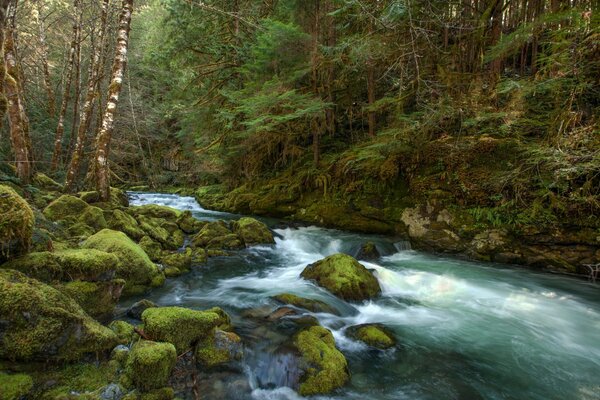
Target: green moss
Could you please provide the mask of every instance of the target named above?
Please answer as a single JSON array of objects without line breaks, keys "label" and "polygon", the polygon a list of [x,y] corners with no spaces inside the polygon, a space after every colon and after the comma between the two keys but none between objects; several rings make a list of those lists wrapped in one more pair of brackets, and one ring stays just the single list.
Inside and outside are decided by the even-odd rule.
[{"label": "green moss", "polygon": [[0,398],[3,400],[18,400],[20,399],[29,393],[33,386],[33,380],[29,375],[23,374],[13,374],[11,375],[0,372]]},{"label": "green moss", "polygon": [[45,371],[35,379],[41,382],[54,381],[55,385],[40,396],[44,400],[65,400],[74,398],[72,392],[82,393],[83,395],[77,398],[99,399],[97,392],[115,380],[117,376],[117,367],[114,363],[106,362],[97,364],[80,363],[74,364],[69,364],[56,368],[50,368]]},{"label": "green moss", "polygon": [[94,353],[110,349],[117,343],[117,338],[112,331],[104,327],[88,316],[75,301],[49,286],[13,270],[0,270],[0,314],[6,323],[6,328],[0,338],[0,357],[15,360],[75,360],[87,353]]},{"label": "green moss", "polygon": [[80,240],[84,239],[94,234],[96,231],[95,229],[81,222],[77,222],[68,227],[67,231],[70,237]]},{"label": "green moss", "polygon": [[314,312],[319,313],[323,312],[326,313],[330,313],[335,315],[339,315],[339,312],[333,307],[322,301],[304,298],[293,294],[285,293],[273,297],[273,299],[284,304],[288,304]]},{"label": "green moss", "polygon": [[383,326],[378,324],[366,324],[348,328],[348,332],[349,336],[357,340],[361,341],[370,346],[381,349],[387,349],[396,345],[396,340],[391,332]]},{"label": "green moss", "polygon": [[230,362],[234,360],[238,360],[242,357],[241,338],[234,333],[216,329],[213,333],[203,340],[198,343],[196,347],[195,354],[196,360],[205,368],[209,368]]},{"label": "green moss", "polygon": [[58,290],[72,298],[91,316],[95,318],[102,319],[111,315],[120,297],[125,281],[121,279],[114,279],[116,280],[97,282],[74,281],[66,283],[56,284],[53,286]]},{"label": "green moss", "polygon": [[271,244],[275,243],[272,233],[265,224],[253,218],[248,217],[244,217],[233,223],[233,230],[243,241],[247,246],[251,246],[261,244]]},{"label": "green moss", "polygon": [[320,286],[324,287],[335,295],[345,300],[354,300],[358,301],[368,299],[377,296],[381,293],[381,289],[377,280],[372,273],[352,257],[344,254],[335,254],[308,266],[305,269],[301,274],[303,278],[315,281]]},{"label": "green moss", "polygon": [[335,341],[330,331],[325,328],[318,326],[313,326],[297,334],[294,340],[294,345],[298,350],[305,364],[305,371],[302,377],[299,389],[299,393],[304,396],[320,394],[326,394],[337,388],[342,387],[349,379],[349,375],[347,362],[343,354],[336,349],[335,345]]},{"label": "green moss", "polygon": [[127,363],[126,372],[129,377],[135,386],[142,391],[148,391],[165,387],[167,383],[177,359],[177,355],[175,347],[169,343],[160,343],[143,340],[134,345],[130,353]]},{"label": "green moss", "polygon": [[136,216],[142,215],[162,219],[166,219],[171,221],[175,220],[183,214],[182,212],[176,209],[170,207],[159,205],[150,204],[141,206],[130,207],[128,211]]},{"label": "green moss", "polygon": [[43,189],[53,191],[63,191],[63,186],[51,178],[46,175],[42,173],[38,172],[34,176],[32,180],[33,184]]},{"label": "green moss", "polygon": [[97,207],[89,206],[79,215],[78,221],[87,225],[91,227],[96,231],[107,228],[108,227],[106,219],[105,219],[103,210]]},{"label": "green moss", "polygon": [[28,203],[11,188],[8,186],[0,185],[0,223],[0,262],[5,258],[14,255],[20,254],[28,250],[31,244],[33,229],[35,220],[33,212]]},{"label": "green moss", "polygon": [[162,256],[162,248],[160,244],[148,236],[143,236],[139,243],[140,247],[145,251],[151,260],[157,262],[161,260]]},{"label": "green moss", "polygon": [[142,315],[142,319],[144,323],[144,331],[149,338],[157,341],[173,343],[180,354],[191,348],[197,342],[206,338],[214,328],[229,322],[229,318],[222,310],[217,308],[205,311],[199,311],[178,307],[162,307],[158,308],[150,308],[145,310]]},{"label": "green moss", "polygon": [[135,330],[134,326],[125,321],[117,320],[110,323],[108,327],[117,335],[121,344],[129,344],[135,340],[139,337]]},{"label": "green moss", "polygon": [[192,263],[192,251],[189,247],[183,252],[177,253],[173,253],[162,257],[161,262],[165,268],[173,268],[177,269],[182,272],[189,271]]},{"label": "green moss", "polygon": [[149,258],[142,248],[121,232],[105,229],[87,239],[83,244],[83,248],[100,250],[116,255],[119,261],[119,266],[116,277],[126,279],[124,294],[132,294],[139,291],[140,286],[155,286],[164,283],[164,278],[158,268]]},{"label": "green moss", "polygon": [[80,198],[84,201],[89,204],[93,204],[98,207],[104,209],[113,209],[121,207],[128,207],[129,205],[128,197],[126,193],[120,189],[112,187],[110,189],[110,197],[108,202],[102,202],[100,198],[99,193],[95,191],[86,192],[82,192],[78,194]]},{"label": "green moss", "polygon": [[188,234],[194,234],[200,231],[207,223],[199,220],[194,217],[190,211],[186,210],[178,217],[176,221],[181,230]]},{"label": "green moss", "polygon": [[185,236],[176,223],[172,222],[162,218],[157,218],[145,215],[138,215],[137,220],[142,230],[149,236],[162,244],[164,248],[175,250],[183,246]]},{"label": "green moss", "polygon": [[362,244],[358,254],[356,258],[363,260],[375,260],[379,258],[380,256],[379,252],[374,242],[367,242]]},{"label": "green moss", "polygon": [[125,212],[118,209],[106,212],[106,218],[109,228],[115,230],[121,231],[128,235],[131,238],[135,240],[139,240],[146,234],[139,226],[138,222],[132,216]]},{"label": "green moss", "polygon": [[208,247],[210,243],[216,239],[232,234],[232,231],[227,228],[226,224],[222,221],[214,221],[210,222],[203,227],[198,234],[194,236],[192,240],[192,244],[197,247]]},{"label": "green moss", "polygon": [[69,249],[52,252],[35,252],[11,261],[3,266],[6,268],[18,270],[34,278],[47,282],[58,280],[62,281],[75,280],[97,281],[111,279],[118,267],[118,260],[116,256],[99,250],[91,249]]},{"label": "green moss", "polygon": [[76,220],[89,206],[86,202],[76,197],[69,195],[63,195],[52,202],[44,209],[43,213],[45,217],[52,221],[57,221],[64,220],[69,217],[74,217]]}]

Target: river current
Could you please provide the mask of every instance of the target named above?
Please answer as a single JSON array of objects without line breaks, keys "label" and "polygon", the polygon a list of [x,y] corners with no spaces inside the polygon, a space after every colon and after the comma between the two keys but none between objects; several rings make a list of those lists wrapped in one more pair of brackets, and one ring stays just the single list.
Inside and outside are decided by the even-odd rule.
[{"label": "river current", "polygon": [[[392,238],[313,227],[287,227],[278,220],[261,219],[271,226],[276,236],[276,245],[255,247],[236,252],[232,256],[210,258],[207,264],[194,267],[191,273],[167,281],[164,286],[144,296],[162,306],[174,305],[198,309],[220,306],[228,312],[247,346],[241,378],[234,382],[225,380],[220,385],[235,385],[242,379],[247,383],[239,390],[213,392],[227,393],[224,398],[288,400],[301,398],[292,389],[277,386],[277,372],[270,363],[268,335],[258,333],[262,327],[242,316],[252,309],[275,309],[278,305],[269,297],[286,292],[324,301],[338,309],[340,316],[325,313],[313,314],[321,324],[333,332],[337,346],[347,357],[352,378],[346,387],[331,395],[319,399],[411,400],[440,399],[503,399],[576,400],[600,399],[600,288],[582,280],[532,271],[521,267],[474,262],[428,254],[408,249],[405,243],[396,243]],[[372,301],[354,304],[344,302],[298,276],[307,265],[334,253],[356,255],[361,243],[374,241],[382,255],[376,262],[360,262],[374,271],[382,289],[382,296]],[[190,211],[201,220],[234,219],[240,216],[205,210],[193,198],[167,194],[131,193],[131,205],[159,204]],[[345,336],[347,327],[364,323],[382,323],[394,331],[399,343],[396,349],[383,352],[373,350]],[[220,398],[208,391],[203,399]],[[122,311],[137,299],[120,304]]]}]

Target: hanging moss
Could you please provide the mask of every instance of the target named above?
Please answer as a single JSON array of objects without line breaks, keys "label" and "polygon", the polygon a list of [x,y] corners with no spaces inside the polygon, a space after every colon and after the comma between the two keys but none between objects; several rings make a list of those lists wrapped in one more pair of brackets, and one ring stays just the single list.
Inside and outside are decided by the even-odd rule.
[{"label": "hanging moss", "polygon": [[33,229],[35,220],[33,212],[28,203],[11,188],[5,185],[0,185],[0,223],[0,261],[14,255],[20,254],[28,250],[31,244]]},{"label": "hanging moss", "polygon": [[131,294],[143,292],[145,288],[159,286],[164,283],[164,275],[160,272],[158,268],[148,257],[141,247],[135,243],[128,237],[124,233],[107,229],[105,229],[90,237],[83,243],[82,247],[88,249],[95,249],[114,254],[119,259],[119,265],[116,276],[125,280],[124,294]]},{"label": "hanging moss", "polygon": [[346,300],[364,300],[377,296],[381,293],[381,289],[377,280],[372,273],[352,257],[344,254],[335,254],[308,266],[305,269],[301,274],[303,278],[315,281],[320,286],[324,287],[335,295]]},{"label": "hanging moss", "polygon": [[177,358],[177,353],[175,347],[170,343],[160,343],[144,340],[134,344],[127,361],[126,373],[136,387],[142,391],[149,391],[153,389],[159,389],[166,386],[172,370],[175,365]]},{"label": "hanging moss", "polygon": [[144,331],[149,338],[157,341],[173,343],[180,354],[191,348],[197,342],[206,338],[212,331],[216,327],[225,326],[229,326],[229,317],[219,308],[203,311],[198,311],[180,307],[161,307],[159,308],[150,308],[145,310],[142,315],[142,319],[144,323]]},{"label": "hanging moss", "polygon": [[53,288],[36,280],[29,278],[17,271],[0,269],[0,314],[6,323],[3,334],[0,338],[0,358],[15,360],[75,360],[87,353],[94,353],[111,349],[117,342],[117,338],[112,331],[104,327],[88,316],[76,302]]},{"label": "hanging moss", "polygon": [[349,379],[349,375],[347,362],[343,354],[336,349],[335,345],[335,341],[330,331],[320,326],[313,326],[297,334],[294,340],[294,344],[301,356],[304,364],[303,367],[304,372],[300,382],[299,393],[304,396],[308,396],[320,394],[326,394],[344,385]]}]

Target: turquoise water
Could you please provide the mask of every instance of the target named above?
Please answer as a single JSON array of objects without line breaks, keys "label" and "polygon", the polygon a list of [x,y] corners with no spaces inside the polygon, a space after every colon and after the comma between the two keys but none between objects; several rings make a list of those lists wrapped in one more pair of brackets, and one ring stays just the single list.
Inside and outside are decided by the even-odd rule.
[{"label": "turquoise water", "polygon": [[[260,324],[241,317],[246,310],[258,308],[275,309],[278,305],[268,297],[285,292],[325,301],[341,311],[341,316],[314,314],[322,325],[333,331],[338,347],[348,359],[352,378],[347,386],[326,399],[520,399],[600,399],[600,287],[568,277],[539,273],[521,268],[453,259],[403,249],[390,238],[345,232],[315,227],[283,228],[276,221],[267,220],[276,234],[276,245],[246,249],[228,257],[211,258],[208,263],[152,292],[146,297],[162,305],[175,305],[201,309],[219,305],[230,313],[247,347],[242,376],[247,382],[247,388],[222,397],[207,395],[201,398],[280,399],[300,398],[293,390],[271,384],[273,359],[268,356],[268,336],[260,333]],[[374,262],[362,262],[365,266],[374,270],[383,290],[382,297],[359,305],[346,303],[298,276],[305,266],[328,255],[340,252],[354,255],[365,240],[375,241],[383,256]],[[384,324],[395,332],[399,343],[398,349],[385,352],[374,351],[346,337],[345,329],[350,326],[369,322]],[[163,204],[192,211],[199,219],[231,219],[233,215],[204,210],[192,198],[154,194],[132,194],[132,204]],[[120,305],[125,309],[134,300]]]}]

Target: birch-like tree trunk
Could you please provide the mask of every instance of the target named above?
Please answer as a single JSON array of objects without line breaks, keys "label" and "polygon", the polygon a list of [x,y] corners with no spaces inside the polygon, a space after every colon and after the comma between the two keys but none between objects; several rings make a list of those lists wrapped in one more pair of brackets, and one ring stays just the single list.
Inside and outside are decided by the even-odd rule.
[{"label": "birch-like tree trunk", "polygon": [[76,34],[77,40],[73,70],[74,93],[73,102],[73,109],[71,131],[67,156],[72,153],[78,128],[80,99],[81,93],[81,51],[82,29],[82,18],[80,18]]},{"label": "birch-like tree trunk", "polygon": [[96,188],[102,200],[108,200],[110,195],[110,183],[109,152],[111,139],[114,127],[114,120],[121,90],[127,61],[127,56],[131,19],[133,7],[133,0],[122,0],[122,11],[118,30],[116,52],[113,63],[111,81],[108,90],[108,98],[101,125],[96,138],[96,149],[93,161]]},{"label": "birch-like tree trunk", "polygon": [[44,4],[44,0],[38,0],[36,5],[38,25],[38,37],[40,48],[40,54],[42,67],[44,86],[47,96],[47,110],[50,117],[53,118],[56,112],[56,104],[51,79],[48,58],[48,48],[46,40],[46,35],[45,18],[43,14]]},{"label": "birch-like tree trunk", "polygon": [[6,77],[6,67],[4,55],[4,51],[5,31],[6,25],[7,11],[10,1],[11,0],[0,0],[0,128],[1,130],[4,118],[7,111],[8,105],[8,101],[6,97],[4,88]]},{"label": "birch-like tree trunk", "polygon": [[84,150],[86,139],[86,135],[90,127],[96,99],[99,93],[100,82],[102,73],[102,55],[106,42],[106,35],[108,15],[110,0],[103,0],[99,29],[97,38],[97,44],[93,49],[93,56],[90,68],[90,75],[87,87],[86,96],[81,111],[76,141],[67,173],[64,187],[66,191],[71,191],[73,188],[78,175]]},{"label": "birch-like tree trunk", "polygon": [[9,120],[11,141],[15,158],[15,163],[17,176],[25,183],[28,183],[31,177],[31,164],[32,158],[31,149],[31,145],[28,132],[29,126],[29,122],[25,113],[21,88],[19,80],[21,76],[16,55],[15,42],[15,27],[16,1],[10,2],[7,13],[8,19],[6,26],[4,41],[4,60],[6,68],[6,72],[4,78],[4,92],[6,96]]},{"label": "birch-like tree trunk", "polygon": [[65,129],[64,125],[68,104],[70,98],[73,74],[73,68],[75,62],[78,30],[80,25],[81,12],[80,11],[80,0],[74,0],[74,10],[73,33],[72,40],[70,45],[69,56],[67,67],[61,107],[59,113],[57,126],[55,134],[54,149],[51,165],[51,171],[55,171],[58,166],[62,152],[64,131]]}]

